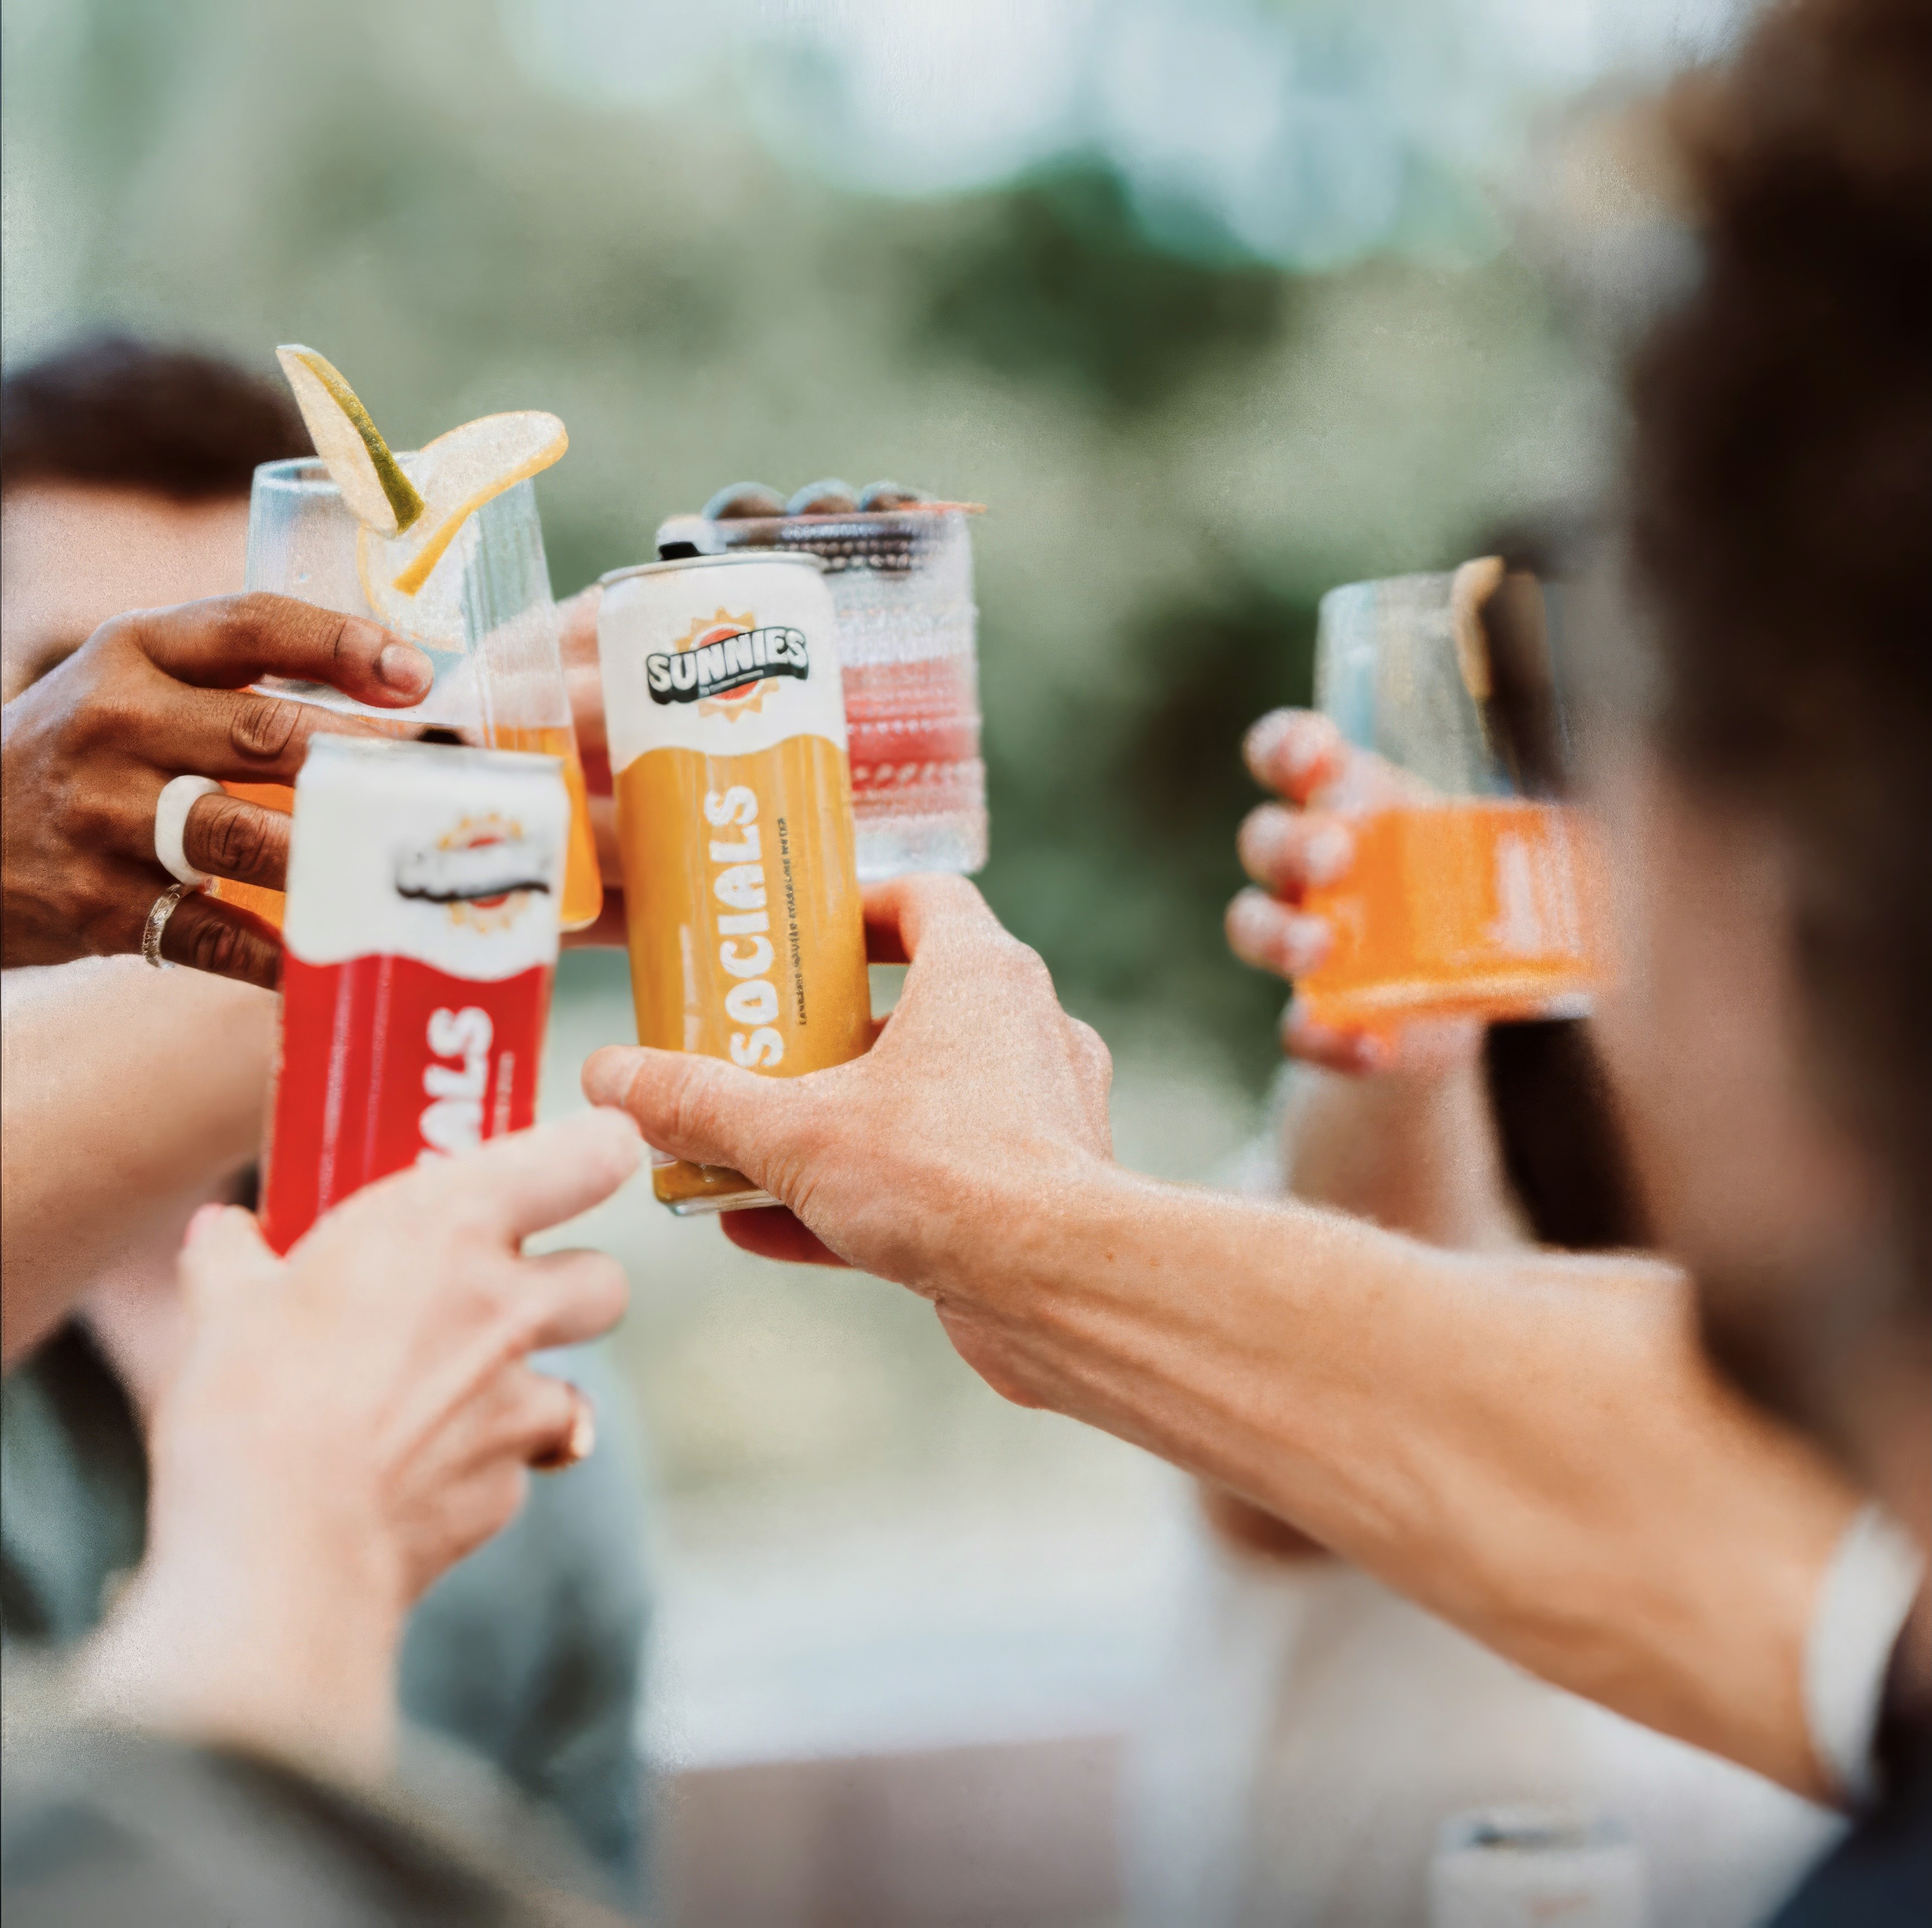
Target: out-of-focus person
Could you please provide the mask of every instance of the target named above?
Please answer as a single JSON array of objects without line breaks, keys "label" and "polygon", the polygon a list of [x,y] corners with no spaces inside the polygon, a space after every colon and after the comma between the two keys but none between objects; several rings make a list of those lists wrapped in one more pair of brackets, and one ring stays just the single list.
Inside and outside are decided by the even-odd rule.
[{"label": "out-of-focus person", "polygon": [[[1428,1868],[1443,1821],[1461,1811],[1516,1804],[1610,1815],[1628,1827],[1643,1860],[1653,1919],[1737,1928],[1758,1920],[1844,1825],[1836,1812],[1537,1680],[1230,1493],[1205,1490],[1167,1665],[1137,1736],[1131,1771],[1130,1884],[1136,1918],[1153,1927],[1426,1922]],[[1479,1018],[1442,1017],[1374,1034],[1323,1027],[1291,1005],[1282,1030],[1292,1060],[1276,1084],[1270,1136],[1241,1161],[1244,1189],[1336,1208],[1452,1251],[1634,1247],[1645,1237],[1601,1071],[1580,1022],[1555,1020],[1488,1029]],[[1372,806],[1383,773],[1318,714],[1278,712],[1258,723],[1248,742],[1254,775],[1284,800],[1258,806],[1242,826],[1238,848],[1254,884],[1229,907],[1229,940],[1248,962],[1288,977],[1317,962],[1327,935],[1301,903],[1306,889],[1346,875],[1352,845],[1348,812]],[[1911,1599],[1910,1572],[1885,1566],[1888,1621],[1869,1656],[1876,1680]]]},{"label": "out-of-focus person", "polygon": [[616,1263],[595,1251],[523,1257],[524,1239],[602,1200],[638,1164],[636,1134],[623,1121],[599,1113],[520,1133],[397,1175],[351,1198],[278,1260],[248,1212],[210,1205],[192,1221],[180,1262],[186,1312],[179,1369],[154,1412],[150,1546],[102,1626],[58,1665],[23,1668],[9,1654],[2,1892],[10,1922],[273,1924],[343,1920],[587,1921],[616,1919],[579,1895],[595,1881],[541,1823],[501,1803],[459,1818],[442,1784],[423,1793],[399,1737],[394,1680],[409,1609],[441,1575],[502,1529],[524,1500],[532,1466],[568,1464],[595,1449],[595,1415],[578,1389],[530,1368],[532,1354],[602,1333],[622,1314],[626,1287]]},{"label": "out-of-focus person", "polygon": [[[1605,682],[1591,788],[1615,861],[1620,979],[1598,1029],[1657,1244],[1684,1272],[1641,1255],[1444,1251],[1328,1212],[1192,1192],[1122,1173],[1112,1162],[1105,1047],[1059,1008],[1043,966],[960,881],[907,879],[871,895],[878,938],[910,959],[903,995],[870,1055],[832,1071],[778,1081],[684,1053],[607,1049],[586,1067],[591,1095],[624,1102],[662,1151],[743,1171],[789,1208],[728,1227],[753,1249],[850,1262],[928,1296],[962,1356],[1008,1396],[1085,1418],[1232,1489],[1540,1672],[1800,1787],[1820,1772],[1804,1704],[1810,1651],[1838,1662],[1836,1581],[1860,1488],[1884,1503],[1923,1556],[1932,1538],[1932,575],[1923,561],[1932,495],[1932,16],[1919,0],[1798,0],[1764,14],[1732,58],[1681,95],[1678,118],[1702,260],[1636,358],[1624,563],[1596,627],[1634,676]],[[1919,1592],[1876,1704],[1876,1788],[1850,1832],[1782,1904],[1778,1928],[1922,1922],[1932,1887],[1932,1601]]]},{"label": "out-of-focus person", "polygon": [[[276,1023],[274,996],[250,984],[118,956],[7,971],[0,978],[8,1377],[0,1397],[4,1522],[0,1525],[0,1617],[8,1641],[68,1647],[86,1636],[143,1554],[148,1479],[146,1429],[176,1369],[183,1334],[173,1257],[184,1224],[204,1202],[250,1198]],[[0,659],[8,701],[33,689],[118,612],[230,594],[242,584],[250,483],[255,466],[305,449],[302,421],[281,389],[218,359],[114,338],[82,341],[0,380],[0,525],[4,536]],[[640,1879],[645,1795],[634,1739],[648,1605],[635,1442],[622,1384],[595,1351],[573,1354],[566,1370],[593,1390],[604,1419],[606,1451],[566,1476],[544,1482],[510,1529],[457,1566],[412,1617],[403,1651],[401,1704],[411,1722],[476,1750],[526,1795],[554,1809],[628,1890]]]}]

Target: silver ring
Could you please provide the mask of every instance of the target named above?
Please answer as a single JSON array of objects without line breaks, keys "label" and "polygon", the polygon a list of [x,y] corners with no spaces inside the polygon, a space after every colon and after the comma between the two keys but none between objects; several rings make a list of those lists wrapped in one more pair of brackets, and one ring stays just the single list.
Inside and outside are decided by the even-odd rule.
[{"label": "silver ring", "polygon": [[200,885],[179,882],[163,893],[155,901],[148,915],[142,943],[142,955],[148,965],[158,969],[172,969],[175,966],[162,957],[160,948],[162,936],[170,919],[183,898],[199,890]]},{"label": "silver ring", "polygon": [[154,839],[157,861],[182,884],[196,887],[207,881],[206,874],[194,867],[185,855],[184,842],[186,820],[194,804],[204,796],[221,794],[222,786],[217,780],[188,773],[174,777],[164,786],[156,800]]}]

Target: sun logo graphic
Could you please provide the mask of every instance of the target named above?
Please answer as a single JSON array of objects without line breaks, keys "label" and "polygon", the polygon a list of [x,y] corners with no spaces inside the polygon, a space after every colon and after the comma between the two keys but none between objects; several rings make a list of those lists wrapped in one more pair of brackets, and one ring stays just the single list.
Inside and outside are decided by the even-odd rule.
[{"label": "sun logo graphic", "polygon": [[696,618],[669,651],[655,652],[645,658],[646,680],[652,701],[661,704],[697,703],[700,716],[722,716],[729,719],[760,713],[766,698],[776,693],[782,677],[807,678],[810,670],[808,647],[803,631],[783,625],[760,626],[752,611],[739,616],[720,608],[712,617]]},{"label": "sun logo graphic", "polygon": [[452,924],[486,933],[506,931],[514,924],[535,893],[550,892],[555,853],[526,833],[517,821],[493,812],[464,818],[433,844],[404,849],[395,858],[395,886],[402,897],[446,905]]}]

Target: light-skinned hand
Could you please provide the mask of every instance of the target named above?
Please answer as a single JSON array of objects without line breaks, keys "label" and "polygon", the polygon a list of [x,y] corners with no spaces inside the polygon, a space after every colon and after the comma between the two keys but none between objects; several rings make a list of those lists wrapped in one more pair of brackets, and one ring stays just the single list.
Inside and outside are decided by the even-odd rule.
[{"label": "light-skinned hand", "polygon": [[586,1062],[584,1088],[594,1103],[622,1105],[638,1122],[648,1141],[670,1155],[743,1170],[790,1209],[727,1214],[726,1230],[736,1242],[775,1257],[845,1261],[934,1296],[943,1291],[951,1253],[1004,1199],[1036,1211],[1058,1184],[1111,1158],[1109,1053],[1096,1032],[1062,1011],[1039,955],[1004,931],[972,884],[955,876],[910,876],[870,887],[865,896],[869,951],[875,961],[910,963],[898,1001],[870,1053],[849,1064],[795,1079],[767,1079],[710,1057],[634,1047],[607,1047]]},{"label": "light-skinned hand", "polygon": [[88,1670],[92,1698],[124,1717],[331,1760],[357,1772],[380,1772],[392,1737],[394,1656],[407,1611],[437,1576],[506,1525],[520,1506],[532,1464],[569,1462],[590,1449],[593,1421],[580,1393],[526,1364],[531,1352],[597,1337],[621,1317],[627,1292],[616,1262],[594,1251],[521,1257],[524,1239],[602,1202],[635,1169],[641,1148],[630,1121],[603,1110],[490,1141],[474,1152],[417,1167],[367,1188],[323,1217],[283,1260],[270,1251],[249,1212],[207,1206],[191,1224],[180,1264],[190,1329],[184,1356],[153,1420],[149,1551],[129,1595],[100,1638]]},{"label": "light-skinned hand", "polygon": [[[1333,935],[1325,920],[1304,907],[1310,887],[1335,884],[1346,876],[1356,855],[1352,814],[1414,799],[1424,793],[1415,779],[1383,758],[1349,745],[1332,720],[1316,711],[1287,708],[1268,713],[1252,725],[1244,743],[1244,760],[1257,782],[1283,800],[1256,806],[1238,831],[1237,854],[1253,884],[1230,901],[1225,924],[1231,950],[1245,962],[1288,980],[1318,968],[1330,951]],[[1342,1073],[1400,1072],[1426,1080],[1466,1066],[1480,1053],[1484,1026],[1480,1018],[1418,1017],[1384,1030],[1344,1029],[1318,1022],[1296,1002],[1285,1013],[1280,1035],[1289,1056]]]}]

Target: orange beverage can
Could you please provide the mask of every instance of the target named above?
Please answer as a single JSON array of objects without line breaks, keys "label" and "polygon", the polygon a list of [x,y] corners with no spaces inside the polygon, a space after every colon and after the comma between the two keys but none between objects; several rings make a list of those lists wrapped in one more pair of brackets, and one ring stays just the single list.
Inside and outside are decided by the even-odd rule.
[{"label": "orange beverage can", "polygon": [[[788,1077],[849,1062],[869,1046],[871,1018],[842,685],[832,606],[818,557],[761,554],[696,557],[642,565],[605,576],[598,633],[638,1040],[645,1045],[717,1056],[761,1075]],[[689,1214],[770,1203],[769,1197],[737,1171],[659,1158],[652,1174],[656,1195],[675,1213]]]}]

